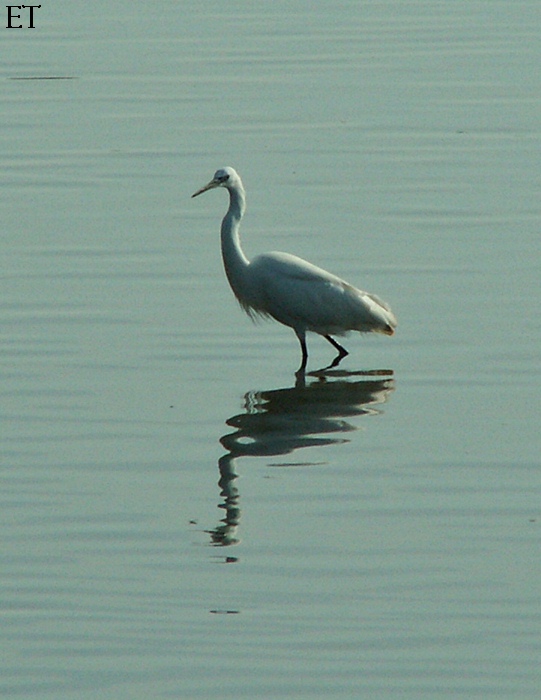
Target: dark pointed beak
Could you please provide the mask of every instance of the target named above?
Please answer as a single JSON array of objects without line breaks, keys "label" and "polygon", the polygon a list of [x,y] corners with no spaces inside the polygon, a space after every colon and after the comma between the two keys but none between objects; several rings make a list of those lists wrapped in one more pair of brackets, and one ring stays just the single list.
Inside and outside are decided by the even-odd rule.
[{"label": "dark pointed beak", "polygon": [[207,191],[216,187],[220,184],[219,182],[213,179],[207,184],[193,194],[192,197],[193,198]]}]

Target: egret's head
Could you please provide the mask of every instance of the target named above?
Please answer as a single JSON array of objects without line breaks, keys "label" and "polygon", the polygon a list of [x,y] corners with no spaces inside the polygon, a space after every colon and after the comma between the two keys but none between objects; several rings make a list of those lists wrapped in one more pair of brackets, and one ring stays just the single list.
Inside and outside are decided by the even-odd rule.
[{"label": "egret's head", "polygon": [[216,171],[211,181],[193,194],[192,197],[195,197],[211,189],[219,187],[230,187],[233,183],[237,183],[241,180],[234,169],[230,167],[226,167]]}]

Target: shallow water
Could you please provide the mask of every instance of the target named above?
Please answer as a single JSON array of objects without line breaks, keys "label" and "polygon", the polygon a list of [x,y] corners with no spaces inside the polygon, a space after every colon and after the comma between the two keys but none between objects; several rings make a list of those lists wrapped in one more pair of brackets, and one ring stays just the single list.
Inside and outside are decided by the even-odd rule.
[{"label": "shallow water", "polygon": [[[534,697],[539,686],[540,604],[539,314],[539,165],[540,126],[538,2],[288,3],[207,3],[196,6],[96,2],[36,10],[34,30],[3,30],[0,209],[3,223],[0,394],[2,418],[1,680],[2,697],[123,698],[377,698]],[[350,353],[336,373],[295,383],[300,349],[292,331],[269,322],[253,326],[237,307],[222,271],[217,232],[227,199],[221,191],[191,201],[190,195],[227,163],[243,175],[250,206],[243,227],[246,252],[282,249],[309,259],[390,301],[400,323],[394,338],[350,336],[343,341]],[[332,358],[328,344],[314,336],[309,341],[311,371]]]}]

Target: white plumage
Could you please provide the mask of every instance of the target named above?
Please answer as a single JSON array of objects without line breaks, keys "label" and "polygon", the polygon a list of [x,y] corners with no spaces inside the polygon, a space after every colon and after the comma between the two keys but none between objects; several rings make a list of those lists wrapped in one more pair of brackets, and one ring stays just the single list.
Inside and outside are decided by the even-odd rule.
[{"label": "white plumage", "polygon": [[245,191],[239,175],[233,168],[227,167],[217,171],[211,181],[192,196],[194,197],[216,187],[226,187],[230,196],[230,204],[221,226],[221,243],[224,266],[231,288],[242,306],[252,317],[259,315],[271,317],[294,330],[301,344],[302,360],[298,373],[304,373],[307,362],[306,331],[322,334],[336,349],[338,354],[330,366],[335,367],[348,352],[331,336],[343,335],[349,331],[376,332],[392,335],[396,327],[396,319],[388,305],[376,296],[360,290],[334,275],[296,256],[280,252],[273,252],[260,255],[249,261],[242,250],[239,237],[240,223],[245,211]]}]

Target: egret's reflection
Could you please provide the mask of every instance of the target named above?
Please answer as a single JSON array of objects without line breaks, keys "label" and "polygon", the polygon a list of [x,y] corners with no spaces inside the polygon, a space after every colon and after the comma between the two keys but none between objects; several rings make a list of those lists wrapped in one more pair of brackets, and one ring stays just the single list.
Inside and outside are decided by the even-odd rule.
[{"label": "egret's reflection", "polygon": [[291,388],[248,392],[245,396],[244,412],[230,418],[225,422],[235,430],[224,435],[219,441],[227,451],[218,462],[220,477],[219,482],[221,501],[219,505],[225,512],[225,516],[217,527],[210,532],[213,544],[220,547],[238,543],[237,532],[240,518],[239,493],[236,485],[235,458],[245,456],[271,456],[286,455],[302,447],[322,446],[347,441],[345,434],[358,428],[346,419],[382,411],[377,406],[384,403],[395,386],[390,369],[369,372],[356,373],[338,372],[303,381]]}]

